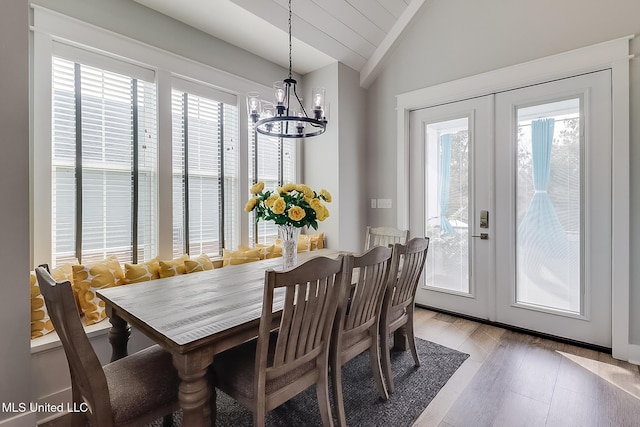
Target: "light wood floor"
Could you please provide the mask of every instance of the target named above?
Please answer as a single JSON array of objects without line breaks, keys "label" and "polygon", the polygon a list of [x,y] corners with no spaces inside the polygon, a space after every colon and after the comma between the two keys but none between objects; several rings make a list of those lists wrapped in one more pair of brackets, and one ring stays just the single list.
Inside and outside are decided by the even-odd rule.
[{"label": "light wood floor", "polygon": [[[433,400],[414,425],[414,427],[491,427],[496,426],[515,427],[519,426],[582,427],[597,426],[640,427],[640,371],[638,366],[616,360],[607,354],[511,331],[423,309],[416,309],[415,331],[417,336],[470,354],[468,358]],[[68,417],[63,417],[40,427],[61,427],[69,425]]]},{"label": "light wood floor", "polygon": [[640,370],[638,366],[613,359],[611,355],[545,339],[422,309],[416,309],[415,332],[417,336],[471,354],[434,399],[416,422],[413,427],[551,426],[556,427],[621,426],[640,427]]}]

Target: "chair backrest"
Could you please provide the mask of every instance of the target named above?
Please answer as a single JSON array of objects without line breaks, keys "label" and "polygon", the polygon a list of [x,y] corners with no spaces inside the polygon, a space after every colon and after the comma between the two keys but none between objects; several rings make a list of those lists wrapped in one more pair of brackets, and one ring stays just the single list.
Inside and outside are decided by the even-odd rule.
[{"label": "chair backrest", "polygon": [[405,244],[408,238],[408,230],[402,230],[392,227],[367,227],[365,246],[365,251],[375,246],[387,246],[397,244],[395,243]]},{"label": "chair backrest", "polygon": [[85,332],[79,316],[77,304],[69,281],[56,282],[44,267],[36,267],[35,272],[49,315],[65,351],[70,371],[74,397],[85,401],[91,407],[91,414],[86,414],[90,417],[94,416],[99,419],[111,419],[111,410],[109,394],[106,378],[101,364]]},{"label": "chair backrest", "polygon": [[429,237],[422,238],[418,237],[410,240],[406,245],[399,244],[395,244],[393,248],[392,265],[384,304],[392,310],[400,306],[405,307],[413,304],[419,279],[423,271],[427,255],[429,243]]},{"label": "chair backrest", "polygon": [[[326,358],[328,354],[328,344],[339,298],[349,280],[348,274],[351,257],[341,256],[337,259],[322,257],[314,258],[291,270],[282,272],[269,270],[265,273],[265,286],[263,308],[257,345],[256,370],[258,377],[256,383],[256,396],[263,394],[265,381],[302,365],[320,356]],[[284,302],[273,360],[267,365],[267,356],[272,325],[274,292],[278,292],[281,287],[284,292]]]},{"label": "chair backrest", "polygon": [[350,280],[351,292],[347,294],[340,300],[336,324],[340,326],[335,329],[338,339],[344,333],[350,332],[356,335],[374,325],[377,332],[377,325],[391,266],[392,249],[389,247],[377,246],[360,255],[353,258],[352,269],[358,268],[357,280]]}]

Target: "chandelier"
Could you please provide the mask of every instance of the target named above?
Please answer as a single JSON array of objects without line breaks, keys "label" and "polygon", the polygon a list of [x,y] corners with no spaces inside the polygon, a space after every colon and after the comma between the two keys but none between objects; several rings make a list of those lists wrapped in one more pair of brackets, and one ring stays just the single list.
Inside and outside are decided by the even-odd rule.
[{"label": "chandelier", "polygon": [[309,115],[303,105],[303,101],[296,92],[296,81],[292,76],[292,42],[291,19],[292,15],[291,0],[289,0],[289,16],[288,25],[289,47],[289,71],[288,78],[274,83],[274,103],[261,101],[259,93],[250,91],[247,95],[247,101],[248,113],[255,129],[258,133],[269,136],[281,138],[302,138],[320,135],[325,132],[327,121],[325,113],[325,88],[312,88],[312,103],[311,108],[312,116]]}]

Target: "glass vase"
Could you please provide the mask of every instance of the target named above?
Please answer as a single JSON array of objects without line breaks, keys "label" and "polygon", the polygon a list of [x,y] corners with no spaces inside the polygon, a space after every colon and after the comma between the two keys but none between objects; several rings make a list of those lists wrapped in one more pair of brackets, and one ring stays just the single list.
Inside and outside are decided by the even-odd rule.
[{"label": "glass vase", "polygon": [[296,266],[297,262],[297,252],[298,240],[300,233],[300,228],[291,225],[287,224],[278,226],[278,235],[282,245],[283,271]]}]

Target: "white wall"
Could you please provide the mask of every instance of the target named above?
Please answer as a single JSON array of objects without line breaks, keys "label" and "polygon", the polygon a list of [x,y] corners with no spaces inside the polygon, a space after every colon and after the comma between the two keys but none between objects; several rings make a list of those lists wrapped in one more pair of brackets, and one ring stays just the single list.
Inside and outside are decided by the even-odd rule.
[{"label": "white wall", "polygon": [[359,87],[359,73],[341,63],[335,63],[321,69],[304,75],[305,98],[310,97],[312,88],[319,86],[326,88],[326,98],[330,105],[330,113],[327,131],[321,136],[306,139],[303,143],[304,169],[303,181],[317,191],[325,187],[332,195],[332,201],[328,206],[331,216],[319,225],[319,231],[324,232],[329,247],[344,250],[359,251],[363,248],[366,210],[363,205],[362,190],[364,186],[365,173],[362,153],[365,145],[365,128],[363,119],[365,112],[365,91]]},{"label": "white wall", "polygon": [[[373,165],[368,170],[367,197],[392,197],[396,188],[396,130],[395,95],[457,79],[633,34],[640,34],[640,2],[633,0],[614,0],[607,2],[585,2],[578,0],[524,0],[515,2],[508,0],[488,0],[481,2],[469,2],[434,0],[426,3],[413,20],[386,66],[368,90],[368,112],[371,119],[368,129],[369,143],[365,152],[367,163]],[[640,225],[632,219],[640,217],[640,188],[638,184],[640,165],[640,124],[636,119],[640,106],[640,59],[636,58],[630,61],[631,73],[631,218],[631,305],[630,338],[632,343],[640,344],[640,264],[632,261],[640,255]],[[370,224],[396,224],[396,209],[370,209],[367,217]],[[640,39],[631,42],[631,51],[640,56]]]},{"label": "white wall", "polygon": [[[28,20],[28,2],[21,0],[3,0],[0,15],[0,91],[0,146],[2,150],[0,161],[0,262],[1,279],[0,338],[0,402],[29,402],[31,397],[31,374],[29,360],[30,313],[28,280],[29,264],[29,95],[29,76],[28,59],[29,43]],[[33,426],[34,420],[31,415],[10,421],[14,426]],[[0,411],[0,424],[17,415]]]}]

